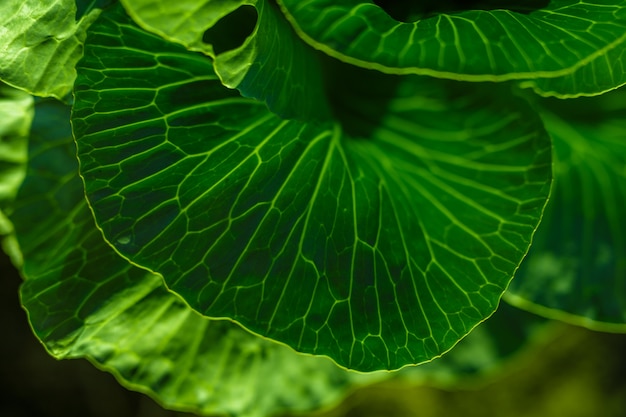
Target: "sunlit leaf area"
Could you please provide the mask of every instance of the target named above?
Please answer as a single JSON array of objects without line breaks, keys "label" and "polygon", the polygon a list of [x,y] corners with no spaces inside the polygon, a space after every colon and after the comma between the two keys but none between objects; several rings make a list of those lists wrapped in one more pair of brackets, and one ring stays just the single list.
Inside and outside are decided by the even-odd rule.
[{"label": "sunlit leaf area", "polygon": [[2,329],[0,416],[227,416],[231,417],[482,416],[623,416],[626,405],[626,133],[626,0],[429,1],[369,0],[5,0],[0,3],[0,214]]}]

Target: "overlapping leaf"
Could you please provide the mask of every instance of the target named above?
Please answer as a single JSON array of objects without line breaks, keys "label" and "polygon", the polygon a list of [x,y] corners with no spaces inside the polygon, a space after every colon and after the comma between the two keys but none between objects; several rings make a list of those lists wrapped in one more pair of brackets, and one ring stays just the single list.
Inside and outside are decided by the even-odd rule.
[{"label": "overlapping leaf", "polygon": [[[545,96],[551,96],[563,98],[569,98],[598,95],[617,88],[626,84],[626,39],[606,53],[599,56],[570,74],[561,77],[551,78],[541,78],[522,81],[519,85],[524,88],[531,88],[538,94]],[[626,24],[623,29],[626,31]]]},{"label": "overlapping leaf", "polygon": [[189,409],[205,414],[222,414],[242,416],[265,416],[287,411],[299,411],[318,408],[340,397],[348,387],[382,377],[374,376],[368,378],[341,370],[327,359],[302,356],[287,348],[250,334],[229,321],[211,321],[192,311],[177,297],[166,290],[160,277],[133,266],[116,254],[102,239],[85,201],[69,125],[69,109],[57,103],[48,102],[38,105],[30,149],[29,174],[18,196],[13,220],[25,261],[22,272],[25,280],[20,292],[34,330],[51,354],[58,358],[87,357],[98,366],[110,371],[126,386],[152,395],[167,407]]},{"label": "overlapping leaf", "polygon": [[[506,96],[507,87],[482,89],[468,85],[411,77],[399,79],[376,73],[348,71],[338,85],[357,83],[336,98],[342,124],[324,125],[279,119],[258,101],[241,98],[221,85],[207,58],[143,32],[118,15],[103,18],[90,33],[78,72],[73,122],[87,195],[106,238],[124,256],[163,275],[166,283],[196,310],[210,317],[229,317],[260,334],[282,341],[303,352],[329,356],[342,365],[360,370],[391,369],[432,359],[446,351],[491,313],[527,249],[547,197],[550,180],[550,144],[537,117],[522,100]],[[359,97],[363,84],[372,88]]]},{"label": "overlapping leaf", "polygon": [[75,65],[82,54],[82,45],[86,29],[99,13],[99,9],[91,9],[87,3],[94,3],[86,0],[78,0],[82,11],[87,12],[76,21],[77,9],[75,0],[52,0],[48,1],[32,0],[3,0],[0,4],[0,80],[35,95],[63,98],[70,92],[76,75]]},{"label": "overlapping leaf", "polygon": [[[411,73],[463,80],[496,80],[562,76],[568,74],[597,58],[603,56],[626,39],[626,1],[602,0],[550,0],[544,7],[540,7],[522,12],[507,10],[508,2],[502,2],[481,10],[446,11],[423,16],[412,22],[401,22],[391,17],[380,7],[371,1],[355,0],[278,0],[287,17],[302,37],[313,46],[349,63],[392,73],[406,74]],[[489,5],[495,2],[472,2],[467,7],[476,3]]]},{"label": "overlapping leaf", "polygon": [[544,114],[546,125],[553,137],[555,152],[555,188],[544,220],[535,238],[528,258],[511,284],[508,300],[517,305],[539,313],[596,329],[626,332],[626,91],[622,89],[593,99],[579,99],[571,102],[546,101],[547,109]]},{"label": "overlapping leaf", "polygon": [[[203,52],[214,58],[214,70],[226,87],[238,89],[244,96],[258,99],[267,103],[271,110],[282,117],[306,120],[316,119],[323,120],[329,116],[322,83],[322,72],[313,50],[305,45],[293,32],[290,26],[272,2],[268,0],[185,0],[174,2],[163,0],[122,0],[132,18],[145,29],[158,34],[168,40],[180,43],[189,49]],[[233,45],[225,51],[218,50],[207,35],[212,30],[217,30],[214,37],[224,43],[231,37],[237,38],[237,31],[247,21],[227,21],[228,16],[248,9],[248,14],[256,12],[258,21],[241,45]],[[222,19],[224,24],[217,27]]]}]

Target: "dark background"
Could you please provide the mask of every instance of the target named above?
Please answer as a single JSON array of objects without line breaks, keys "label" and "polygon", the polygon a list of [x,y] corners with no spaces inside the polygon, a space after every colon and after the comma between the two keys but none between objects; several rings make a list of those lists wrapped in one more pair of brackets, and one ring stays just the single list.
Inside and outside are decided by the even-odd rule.
[{"label": "dark background", "polygon": [[[407,385],[397,381],[390,381],[355,391],[334,408],[313,414],[317,417],[447,417],[451,416],[554,417],[626,417],[626,336],[593,332],[570,326],[563,336],[538,346],[523,355],[490,381],[457,391]],[[4,335],[0,345],[0,417],[180,417],[192,415],[164,410],[149,397],[122,388],[110,374],[98,370],[85,360],[54,360],[32,334],[25,313],[20,307],[18,293],[20,278],[4,253],[0,257],[0,334]]]}]

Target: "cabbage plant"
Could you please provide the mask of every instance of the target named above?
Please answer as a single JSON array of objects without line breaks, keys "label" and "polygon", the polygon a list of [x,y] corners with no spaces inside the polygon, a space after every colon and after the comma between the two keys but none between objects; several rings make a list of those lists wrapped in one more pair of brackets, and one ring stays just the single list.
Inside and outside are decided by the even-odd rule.
[{"label": "cabbage plant", "polygon": [[522,310],[598,330],[626,331],[626,54],[626,0],[431,1],[297,0],[50,0],[4,0],[0,6],[0,133],[0,230],[5,236],[3,245],[25,279],[19,293],[34,332],[50,354],[58,358],[84,357],[115,375],[124,386],[150,394],[166,407],[237,416],[262,416],[310,410],[330,404],[351,388],[386,378],[434,378],[479,373],[502,361],[509,351],[495,348],[546,324]]}]

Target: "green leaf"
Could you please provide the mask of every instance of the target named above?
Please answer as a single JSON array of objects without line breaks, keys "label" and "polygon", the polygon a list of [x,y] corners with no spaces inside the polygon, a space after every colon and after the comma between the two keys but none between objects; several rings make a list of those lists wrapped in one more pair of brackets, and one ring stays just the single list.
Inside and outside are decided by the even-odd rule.
[{"label": "green leaf", "polygon": [[[184,0],[173,2],[166,0],[122,0],[130,16],[142,27],[168,40],[179,43],[191,50],[200,51],[214,58],[214,70],[226,87],[238,89],[243,96],[257,99],[266,103],[271,110],[282,117],[306,120],[329,118],[328,105],[325,99],[320,67],[313,50],[303,43],[294,33],[278,9],[268,0]],[[230,43],[240,38],[240,44],[217,47],[215,42]],[[256,17],[256,24],[249,28],[250,13]]]},{"label": "green leaf", "polygon": [[[76,0],[3,0],[0,4],[0,80],[8,84],[38,96],[51,96],[62,99],[70,92],[76,75],[75,65],[82,55],[82,45],[86,29],[99,13],[99,9],[93,9],[76,21]],[[86,1],[79,1],[82,7]]]},{"label": "green leaf", "polygon": [[302,38],[314,47],[349,63],[390,73],[405,74],[420,74],[462,80],[500,80],[563,76],[606,54],[626,39],[626,0],[551,0],[546,6],[521,12],[503,9],[510,3],[505,1],[500,10],[495,5],[477,10],[444,12],[423,16],[412,22],[402,22],[394,19],[372,1],[354,0],[278,0],[288,19]]},{"label": "green leaf", "polygon": [[229,321],[211,321],[196,314],[177,297],[166,290],[160,277],[133,266],[119,256],[102,239],[85,201],[69,125],[69,108],[54,102],[43,102],[38,105],[30,148],[29,174],[19,194],[13,219],[25,260],[22,273],[25,278],[21,291],[21,297],[34,331],[51,354],[58,358],[86,357],[97,366],[110,372],[126,387],[147,393],[169,408],[191,410],[205,414],[222,414],[236,416],[262,416],[315,409],[337,400],[349,388],[384,376],[367,377],[343,371],[325,358],[314,358],[296,354],[292,350],[248,333]]},{"label": "green leaf", "polygon": [[[230,415],[263,416],[285,411],[293,412],[322,407],[339,399],[346,390],[393,376],[413,382],[453,385],[466,377],[497,370],[506,358],[519,350],[539,326],[534,317],[502,304],[497,313],[457,345],[452,352],[430,364],[414,368],[408,368],[397,374],[380,373],[368,376],[342,371],[327,360],[295,354],[290,350],[247,333],[227,321],[211,321],[194,314],[176,297],[165,290],[159,277],[132,266],[118,256],[103,241],[82,198],[82,185],[76,174],[77,168],[68,122],[68,109],[59,103],[45,102],[38,104],[30,149],[29,177],[20,192],[14,218],[26,259],[23,272],[25,281],[20,291],[33,329],[50,353],[59,359],[86,357],[97,366],[113,373],[122,384],[132,389],[148,393],[168,408],[191,409],[203,414],[226,413]],[[505,331],[510,332],[510,337],[498,338]]]},{"label": "green leaf", "polygon": [[623,88],[599,97],[562,101],[553,99],[544,101],[543,117],[554,142],[555,174],[555,187],[545,217],[535,237],[528,259],[523,263],[517,278],[512,281],[507,300],[518,306],[543,315],[599,330],[626,332],[626,92]]},{"label": "green leaf", "polygon": [[626,37],[621,42],[605,54],[599,56],[570,74],[562,77],[526,80],[519,83],[522,88],[531,88],[538,94],[545,97],[574,98],[581,96],[590,96],[602,94],[626,84]]},{"label": "green leaf", "polygon": [[260,102],[235,96],[213,75],[210,60],[140,30],[119,15],[103,16],[90,31],[76,84],[73,124],[88,199],[107,240],[125,257],[162,275],[170,289],[181,295],[193,308],[209,317],[231,317],[256,333],[281,341],[303,352],[329,356],[343,366],[359,370],[394,369],[440,356],[495,310],[500,297],[529,246],[550,189],[550,142],[537,116],[523,100],[511,96],[507,86],[480,86],[413,77],[402,78],[342,67],[337,72],[338,96],[333,98],[341,124],[321,124],[279,119]]},{"label": "green leaf", "polygon": [[12,233],[13,227],[7,216],[18,189],[24,178],[26,171],[28,136],[33,115],[33,99],[30,95],[0,83],[0,223],[0,239],[6,252],[12,257],[14,263],[19,264],[20,260],[19,252],[10,247],[10,240],[6,237]]}]

